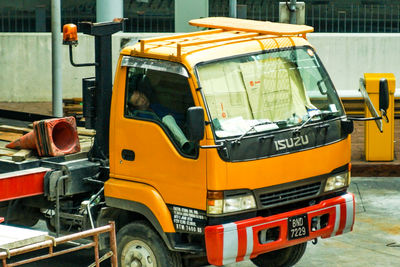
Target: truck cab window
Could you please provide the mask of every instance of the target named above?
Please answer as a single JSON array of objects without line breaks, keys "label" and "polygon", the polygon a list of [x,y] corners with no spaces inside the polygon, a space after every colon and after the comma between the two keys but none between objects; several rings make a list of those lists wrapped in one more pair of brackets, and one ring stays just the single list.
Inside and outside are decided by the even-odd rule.
[{"label": "truck cab window", "polygon": [[194,144],[188,141],[187,136],[188,136],[186,118],[186,112],[189,107],[194,106],[194,102],[190,91],[190,87],[186,77],[173,73],[144,68],[132,67],[128,69],[127,74],[125,116],[129,118],[147,120],[149,120],[159,124],[166,132],[176,147],[185,155],[195,155]]}]

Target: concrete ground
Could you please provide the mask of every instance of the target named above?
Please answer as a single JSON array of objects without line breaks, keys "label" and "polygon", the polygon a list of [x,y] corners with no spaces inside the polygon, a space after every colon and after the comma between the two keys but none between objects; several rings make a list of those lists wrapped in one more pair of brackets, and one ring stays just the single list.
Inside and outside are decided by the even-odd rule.
[{"label": "concrete ground", "polygon": [[[364,177],[353,179],[350,191],[354,193],[356,197],[356,220],[353,232],[344,235],[322,240],[320,238],[316,247],[309,242],[305,255],[295,267],[333,267],[337,266],[344,267],[349,266],[354,267],[361,266],[366,267],[371,266],[399,266],[400,252],[400,178]],[[87,266],[93,262],[93,255],[92,250],[87,250],[62,256],[48,260],[30,264],[23,265],[29,267],[48,267],[52,266],[63,267],[78,267]],[[228,265],[230,267],[250,267],[255,266],[249,261]],[[109,266],[108,262],[101,266]],[[39,224],[39,228],[44,226]]]}]

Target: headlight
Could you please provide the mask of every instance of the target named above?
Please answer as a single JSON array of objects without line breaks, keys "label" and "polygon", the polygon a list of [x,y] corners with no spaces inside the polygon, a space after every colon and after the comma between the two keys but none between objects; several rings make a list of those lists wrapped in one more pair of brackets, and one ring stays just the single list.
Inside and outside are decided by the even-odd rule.
[{"label": "headlight", "polygon": [[251,193],[237,196],[224,196],[223,191],[209,191],[208,193],[207,206],[207,210],[208,214],[212,214],[216,215],[220,214],[236,212],[246,210],[252,209],[256,208],[256,205],[254,197]]},{"label": "headlight", "polygon": [[340,173],[332,176],[327,179],[325,187],[324,192],[330,191],[342,188],[349,186],[350,182],[350,177],[349,172],[344,172],[346,173]]}]

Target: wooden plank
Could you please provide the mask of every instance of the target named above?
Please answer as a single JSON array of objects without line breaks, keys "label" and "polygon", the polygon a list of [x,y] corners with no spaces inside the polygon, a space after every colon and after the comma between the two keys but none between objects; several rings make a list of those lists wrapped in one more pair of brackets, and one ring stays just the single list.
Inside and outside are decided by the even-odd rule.
[{"label": "wooden plank", "polygon": [[82,127],[77,127],[77,130],[79,135],[90,136],[94,136],[96,134],[95,130],[91,129],[87,129]]},{"label": "wooden plank", "polygon": [[4,147],[10,142],[6,141],[0,140],[0,148],[3,149],[9,149]]},{"label": "wooden plank", "polygon": [[16,162],[20,162],[23,161],[29,157],[33,154],[33,150],[27,149],[21,149],[16,153],[12,155],[12,160]]},{"label": "wooden plank", "polygon": [[66,161],[70,161],[75,160],[87,158],[88,150],[84,151],[83,152],[81,148],[81,152],[78,152],[73,154],[69,154],[64,156]]},{"label": "wooden plank", "polygon": [[80,144],[81,150],[83,152],[88,152],[91,148],[93,144],[92,142],[85,142]]},{"label": "wooden plank", "polygon": [[71,111],[69,112],[76,111],[82,111],[83,108],[82,105],[76,104],[70,104],[72,105],[68,105],[64,106],[63,110],[66,111]]},{"label": "wooden plank", "polygon": [[80,136],[79,135],[79,140],[80,144],[87,143],[93,143],[94,141],[94,139],[91,139],[94,137]]},{"label": "wooden plank", "polygon": [[5,225],[0,225],[0,248],[11,249],[16,248],[36,243],[44,241],[48,239],[48,233],[46,232],[22,228]]},{"label": "wooden plank", "polygon": [[15,154],[15,150],[13,151],[2,149],[0,149],[0,156],[13,156],[11,155]]},{"label": "wooden plank", "polygon": [[81,103],[83,101],[82,98],[64,98],[63,101],[64,104],[77,103]]},{"label": "wooden plank", "polygon": [[76,117],[76,118],[79,122],[79,118],[81,118],[83,114],[83,112],[81,111],[70,111],[66,110],[66,112],[64,109],[64,116],[72,116]]},{"label": "wooden plank", "polygon": [[22,136],[23,136],[23,135],[19,133],[9,132],[4,132],[0,131],[0,140],[8,141],[11,142],[15,140],[16,140]]},{"label": "wooden plank", "polygon": [[23,127],[19,127],[7,125],[0,125],[0,131],[9,132],[24,134],[25,134],[31,131],[31,129]]}]

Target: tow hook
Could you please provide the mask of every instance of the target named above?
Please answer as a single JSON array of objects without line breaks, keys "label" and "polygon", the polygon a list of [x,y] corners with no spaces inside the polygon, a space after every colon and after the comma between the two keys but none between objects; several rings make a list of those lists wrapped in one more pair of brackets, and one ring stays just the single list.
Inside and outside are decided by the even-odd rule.
[{"label": "tow hook", "polygon": [[313,245],[316,245],[318,243],[318,239],[316,238],[311,241]]}]

